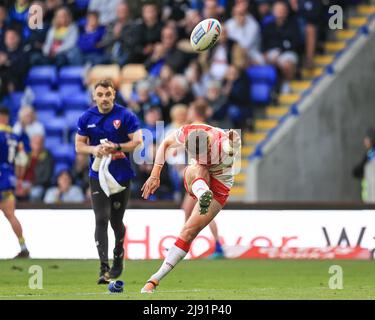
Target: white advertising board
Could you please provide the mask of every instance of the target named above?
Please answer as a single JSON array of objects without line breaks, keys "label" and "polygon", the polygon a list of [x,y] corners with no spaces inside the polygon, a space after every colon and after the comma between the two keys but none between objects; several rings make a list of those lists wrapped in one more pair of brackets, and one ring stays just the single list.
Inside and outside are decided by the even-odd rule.
[{"label": "white advertising board", "polygon": [[[368,210],[354,211],[340,211],[326,210],[312,211],[292,210],[288,211],[266,210],[251,211],[243,210],[223,210],[216,218],[222,242],[229,246],[267,246],[312,247],[323,248],[329,246],[359,246],[373,250],[375,246],[375,211]],[[26,241],[32,258],[48,258],[97,259],[97,253],[94,238],[95,221],[93,211],[89,210],[17,210],[16,214],[22,224]],[[165,248],[170,247],[178,235],[183,224],[184,216],[183,212],[179,210],[134,210],[130,209],[125,212],[124,222],[127,228],[127,239],[126,248],[127,258],[134,259],[159,259],[164,257]],[[0,258],[12,258],[19,250],[18,242],[8,222],[3,215],[0,215]],[[206,227],[193,243],[188,258],[198,256],[208,249],[213,240],[210,231]],[[113,232],[109,223],[109,255],[111,259],[114,242]]]}]

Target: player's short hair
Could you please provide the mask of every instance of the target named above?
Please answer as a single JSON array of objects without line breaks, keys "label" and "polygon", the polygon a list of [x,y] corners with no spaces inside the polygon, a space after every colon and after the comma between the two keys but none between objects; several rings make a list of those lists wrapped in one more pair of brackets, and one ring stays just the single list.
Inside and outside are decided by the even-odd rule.
[{"label": "player's short hair", "polygon": [[101,80],[95,84],[94,89],[95,91],[98,87],[102,86],[101,87],[107,88],[106,89],[110,88],[115,89],[113,82],[109,79],[103,79],[105,80]]},{"label": "player's short hair", "polygon": [[200,129],[195,129],[197,130],[192,130],[189,132],[187,137],[185,141],[185,147],[188,153],[194,157],[200,155],[206,155],[208,150],[209,144],[209,137],[208,133],[204,130]]},{"label": "player's short hair", "polygon": [[7,116],[9,117],[10,113],[9,109],[3,106],[0,106],[0,115]]},{"label": "player's short hair", "polygon": [[198,116],[205,119],[208,117],[208,110],[209,106],[205,100],[206,99],[200,98],[191,103],[191,105],[190,106],[197,116]]}]

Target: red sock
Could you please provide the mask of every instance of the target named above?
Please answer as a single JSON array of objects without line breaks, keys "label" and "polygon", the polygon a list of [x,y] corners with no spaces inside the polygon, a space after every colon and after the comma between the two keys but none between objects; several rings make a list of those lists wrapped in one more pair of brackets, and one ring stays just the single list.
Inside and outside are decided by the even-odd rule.
[{"label": "red sock", "polygon": [[186,242],[183,240],[179,238],[178,238],[175,243],[175,247],[176,246],[181,249],[185,251],[185,252],[189,252],[189,251],[191,244]]}]

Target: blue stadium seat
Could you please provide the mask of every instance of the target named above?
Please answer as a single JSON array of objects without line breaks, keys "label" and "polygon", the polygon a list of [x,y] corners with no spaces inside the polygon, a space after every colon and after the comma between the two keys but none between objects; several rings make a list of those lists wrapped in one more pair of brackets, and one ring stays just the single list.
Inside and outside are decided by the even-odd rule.
[{"label": "blue stadium seat", "polygon": [[56,163],[65,163],[69,165],[73,163],[75,156],[74,144],[61,144],[57,147],[49,149]]},{"label": "blue stadium seat", "polygon": [[48,84],[33,84],[29,86],[31,90],[32,90],[35,96],[36,97],[52,91],[51,88],[52,87]]},{"label": "blue stadium seat", "polygon": [[59,93],[62,98],[67,96],[79,94],[83,93],[82,86],[79,84],[60,84],[58,90]]},{"label": "blue stadium seat", "polygon": [[50,150],[55,148],[62,144],[62,140],[61,137],[55,136],[48,136],[48,134],[45,138],[45,143],[44,141],[45,147],[46,149]]},{"label": "blue stadium seat", "polygon": [[64,84],[75,84],[82,85],[83,83],[84,71],[84,67],[80,66],[67,66],[61,68],[59,74],[59,85]]},{"label": "blue stadium seat", "polygon": [[69,128],[75,130],[77,126],[77,123],[79,118],[83,113],[83,111],[81,110],[68,110],[66,111],[65,112],[65,120]]},{"label": "blue stadium seat", "polygon": [[44,84],[48,84],[53,87],[56,82],[57,78],[57,71],[56,66],[51,65],[47,65],[45,66],[35,66],[31,68],[27,77],[27,79],[26,83],[30,85]]},{"label": "blue stadium seat", "polygon": [[59,110],[61,107],[61,100],[59,94],[54,92],[46,92],[45,94],[39,95],[36,96],[34,102],[34,106],[36,110]]},{"label": "blue stadium seat", "polygon": [[91,99],[89,93],[85,92],[81,92],[76,94],[63,97],[63,109],[64,111],[69,110],[85,110],[90,107],[91,103]]},{"label": "blue stadium seat", "polygon": [[268,84],[262,83],[256,83],[251,85],[250,92],[251,98],[253,103],[261,105],[265,105],[270,103],[271,101],[271,93],[272,89]]},{"label": "blue stadium seat", "polygon": [[56,117],[52,119],[47,123],[45,123],[45,127],[46,135],[51,136],[64,138],[67,129],[67,125],[64,118],[62,117]]},{"label": "blue stadium seat", "polygon": [[47,124],[56,117],[55,111],[53,110],[38,110],[40,111],[36,111],[36,113],[38,121],[39,121],[44,124]]},{"label": "blue stadium seat", "polygon": [[275,67],[270,65],[265,65],[263,66],[254,66],[250,67],[246,70],[249,78],[252,83],[266,83],[270,85],[270,86],[274,86],[276,84],[277,80],[277,72]]}]

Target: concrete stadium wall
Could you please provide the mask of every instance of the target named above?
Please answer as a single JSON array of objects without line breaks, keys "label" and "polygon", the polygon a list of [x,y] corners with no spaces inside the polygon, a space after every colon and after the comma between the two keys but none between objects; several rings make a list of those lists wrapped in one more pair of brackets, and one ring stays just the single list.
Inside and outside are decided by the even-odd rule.
[{"label": "concrete stadium wall", "polygon": [[375,127],[375,32],[372,32],[357,48],[353,48],[344,59],[341,70],[325,79],[325,84],[321,90],[314,90],[309,106],[288,124],[281,135],[273,141],[263,157],[251,163],[248,172],[248,181],[247,188],[249,195],[247,200],[266,201],[353,201],[360,200],[360,183],[352,177],[351,172],[354,165],[359,162],[364,153],[362,142],[366,129],[371,126]]}]

